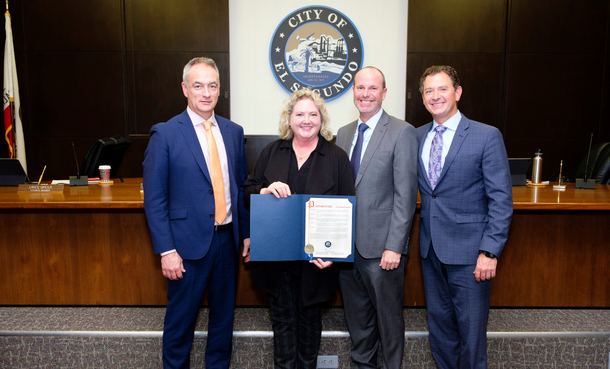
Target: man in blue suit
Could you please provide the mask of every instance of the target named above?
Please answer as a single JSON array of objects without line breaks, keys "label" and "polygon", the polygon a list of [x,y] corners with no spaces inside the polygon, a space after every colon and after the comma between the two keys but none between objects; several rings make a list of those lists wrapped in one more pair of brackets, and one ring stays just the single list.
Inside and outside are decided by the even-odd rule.
[{"label": "man in blue suit", "polygon": [[243,127],[214,114],[220,91],[218,68],[211,58],[195,58],[184,67],[182,90],[189,103],[187,109],[167,122],[152,127],[143,165],[144,205],[155,253],[160,254],[163,274],[168,280],[168,301],[164,325],[163,344],[163,363],[165,368],[188,368],[196,321],[204,293],[207,289],[210,308],[205,359],[207,368],[228,368],[230,363],[237,266],[240,239],[249,247],[249,214],[243,205],[243,184],[247,174],[245,157]]},{"label": "man in blue suit", "polygon": [[418,128],[419,154],[418,180],[421,203],[420,243],[431,348],[439,368],[457,368],[460,361],[462,368],[487,368],[487,347],[486,334],[490,301],[491,279],[496,276],[497,261],[506,242],[512,215],[512,189],[507,156],[501,133],[494,127],[470,120],[461,114],[456,107],[462,92],[457,72],[450,66],[433,66],[426,70],[420,80],[420,90],[425,106],[435,121]]}]

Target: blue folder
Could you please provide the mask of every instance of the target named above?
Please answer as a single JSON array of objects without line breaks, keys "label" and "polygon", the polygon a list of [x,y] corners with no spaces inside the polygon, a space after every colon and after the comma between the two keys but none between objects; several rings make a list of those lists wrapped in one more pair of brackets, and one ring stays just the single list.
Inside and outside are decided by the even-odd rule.
[{"label": "blue folder", "polygon": [[298,195],[294,194],[286,198],[277,199],[274,195],[251,195],[250,208],[250,243],[250,261],[277,261],[310,260],[304,250],[306,210],[305,205],[310,198],[345,198],[352,204],[352,231],[351,254],[345,258],[323,258],[323,260],[339,262],[353,262],[354,254],[356,196],[350,196]]}]

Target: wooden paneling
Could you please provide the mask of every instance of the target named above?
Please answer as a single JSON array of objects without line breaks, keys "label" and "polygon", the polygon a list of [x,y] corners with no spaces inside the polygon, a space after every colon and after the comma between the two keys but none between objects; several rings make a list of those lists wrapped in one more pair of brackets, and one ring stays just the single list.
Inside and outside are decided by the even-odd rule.
[{"label": "wooden paneling", "polygon": [[578,164],[587,151],[591,132],[595,133],[595,143],[599,138],[602,86],[603,81],[601,73],[595,78],[591,71],[603,71],[604,55],[553,55],[549,54],[527,55],[517,54],[510,57],[507,98],[505,138],[509,155],[531,157],[540,148],[544,154],[543,179],[550,179],[552,173],[558,175],[560,160],[564,160],[564,173],[573,180]]},{"label": "wooden paneling", "polygon": [[30,174],[41,173],[36,170],[48,164],[47,178],[65,178],[75,174],[74,156],[70,142],[75,142],[80,164],[89,145],[98,138],[116,135],[125,135],[126,125],[123,71],[121,52],[97,53],[32,52],[27,55],[27,79],[21,81],[21,86],[25,87],[27,94],[21,93],[28,164]]},{"label": "wooden paneling", "polygon": [[440,53],[502,53],[504,49],[507,5],[507,0],[488,0],[484,1],[476,0],[447,1],[442,0],[410,0],[408,18],[408,52]]},{"label": "wooden paneling", "polygon": [[183,68],[193,57],[206,56],[215,60],[220,72],[220,87],[221,93],[214,113],[230,119],[230,107],[228,95],[228,89],[230,84],[229,73],[229,55],[225,53],[201,53],[134,53],[129,55],[133,63],[132,78],[133,104],[132,109],[135,115],[133,119],[135,126],[130,130],[130,134],[148,134],[151,126],[157,123],[166,121],[183,112],[187,106],[187,99],[184,95],[181,86]]},{"label": "wooden paneling", "polygon": [[[603,76],[603,88],[601,97],[600,97],[602,109],[599,121],[599,129],[597,137],[600,142],[610,142],[610,57],[606,56],[605,58]],[[610,50],[610,28],[606,39],[606,50]],[[610,13],[609,15],[609,22],[610,20]]]},{"label": "wooden paneling", "polygon": [[[166,301],[166,282],[162,275],[158,256],[154,256],[139,189],[141,178],[132,178],[112,186],[66,187],[62,194],[34,193],[17,194],[14,188],[0,187],[0,258],[4,261],[0,272],[0,305],[163,305]],[[515,211],[507,243],[500,257],[498,276],[493,282],[491,306],[567,307],[609,307],[610,303],[606,272],[610,266],[610,254],[607,244],[610,234],[607,220],[610,215],[610,185],[599,185],[595,191],[577,190],[571,185],[563,192],[553,191],[551,187],[514,187],[513,194]],[[420,218],[416,211],[410,239],[410,248],[405,275],[405,306],[425,306],[425,300],[418,235]],[[250,277],[250,266],[240,259],[237,289],[237,305],[267,305],[266,295],[255,286]],[[338,291],[327,305],[341,305],[341,297]]]},{"label": "wooden paneling", "polygon": [[[10,6],[20,86],[23,121],[30,175],[37,176],[47,164],[46,178],[64,178],[75,173],[70,141],[74,141],[77,148],[79,162],[92,141],[98,138],[116,135],[128,136],[142,134],[146,135],[153,124],[167,120],[185,109],[186,99],[181,92],[182,68],[192,57],[206,55],[214,58],[218,63],[221,73],[222,96],[216,110],[219,115],[230,118],[230,108],[228,96],[229,78],[229,26],[228,0],[200,1],[191,0],[138,2],[129,0],[54,1],[44,0],[27,1],[11,0]],[[123,176],[137,176],[142,174],[141,165],[147,138],[143,144],[136,145],[127,152],[119,174]],[[4,140],[0,146],[0,155],[8,150]]]},{"label": "wooden paneling", "polygon": [[[602,74],[604,59],[603,55],[560,55],[539,54],[535,55],[511,55],[510,59],[507,102],[507,119],[506,139],[518,139],[557,140],[566,139],[589,139],[590,133],[594,131],[598,125],[601,106],[599,97],[602,93]],[[601,72],[598,74],[590,74],[596,70]]]},{"label": "wooden paneling", "polygon": [[31,52],[27,56],[28,84],[28,104],[23,106],[29,111],[28,117],[32,136],[50,138],[87,136],[97,138],[125,133],[125,110],[123,69],[121,53],[59,53],[55,52],[41,53]]},{"label": "wooden paneling", "polygon": [[[150,247],[150,238],[143,212],[121,212],[106,213],[76,212],[69,213],[59,212],[0,214],[0,223],[3,244],[11,247],[3,247],[0,252],[4,260],[13,260],[18,262],[5,263],[2,274],[14,276],[2,286],[4,301],[9,304],[75,305],[162,305],[166,303],[165,281],[161,273],[160,263]],[[10,237],[16,234],[20,237]]]},{"label": "wooden paneling", "polygon": [[127,39],[127,51],[164,52],[229,52],[229,0],[173,0],[169,2],[162,0],[151,0],[143,1],[125,0]]},{"label": "wooden paneling", "polygon": [[563,211],[559,212],[543,211],[534,212],[524,211],[516,211],[512,221],[508,242],[499,260],[497,277],[493,281],[491,300],[491,306],[574,307],[593,306],[608,307],[608,275],[601,270],[607,270],[610,265],[607,242],[610,237],[610,228],[606,225],[610,212],[579,212]]},{"label": "wooden paneling", "polygon": [[458,105],[459,110],[470,119],[477,120],[500,128],[501,118],[501,109],[503,78],[503,57],[498,54],[453,54],[431,53],[408,53],[407,60],[407,87],[406,120],[417,127],[431,121],[432,117],[424,107],[419,89],[419,81],[425,69],[433,65],[450,65],[456,69],[461,81],[463,92]]},{"label": "wooden paneling", "polygon": [[526,0],[511,0],[511,20],[509,29],[510,47],[510,53],[555,54],[589,54],[594,53],[603,54],[605,50],[608,16],[609,1],[580,1],[576,0],[568,1],[540,0],[536,1]]},{"label": "wooden paneling", "polygon": [[[109,51],[118,52],[122,50],[123,39],[122,12],[122,0],[93,0],[81,1],[59,0],[39,0],[31,1],[22,1],[23,6],[25,43],[29,52],[40,52],[44,51],[57,52],[90,52]],[[11,0],[10,5],[12,9],[14,1]]]}]

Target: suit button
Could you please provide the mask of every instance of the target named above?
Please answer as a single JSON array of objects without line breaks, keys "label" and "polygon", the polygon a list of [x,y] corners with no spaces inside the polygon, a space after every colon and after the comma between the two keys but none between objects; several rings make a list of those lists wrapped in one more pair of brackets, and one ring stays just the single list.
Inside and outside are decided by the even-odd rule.
[{"label": "suit button", "polygon": [[213,190],[211,188],[209,191],[209,194],[213,194]]},{"label": "suit button", "polygon": [[434,199],[436,198],[436,195],[434,195],[430,196]]},{"label": "suit button", "polygon": [[215,215],[212,213],[211,215],[210,213],[210,218],[214,218]]}]

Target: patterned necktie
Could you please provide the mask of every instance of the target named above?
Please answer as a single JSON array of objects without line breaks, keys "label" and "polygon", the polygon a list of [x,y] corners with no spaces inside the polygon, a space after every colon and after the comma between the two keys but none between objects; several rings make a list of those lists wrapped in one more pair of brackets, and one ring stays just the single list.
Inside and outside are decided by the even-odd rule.
[{"label": "patterned necktie", "polygon": [[364,123],[361,123],[358,128],[358,135],[356,143],[352,153],[351,162],[355,179],[357,176],[360,165],[362,151],[364,131],[365,131],[370,127]]},{"label": "patterned necktie", "polygon": [[446,127],[440,125],[435,128],[436,132],[431,144],[430,151],[430,156],[428,166],[428,174],[430,182],[432,189],[436,188],[441,172],[442,168],[441,164],[442,156],[443,142],[442,135],[446,128]]},{"label": "patterned necktie", "polygon": [[210,177],[211,175],[215,204],[215,219],[218,224],[222,224],[226,217],[226,207],[223,176],[218,151],[214,137],[211,130],[211,121],[207,121],[203,123],[204,128],[205,128],[210,160]]}]

